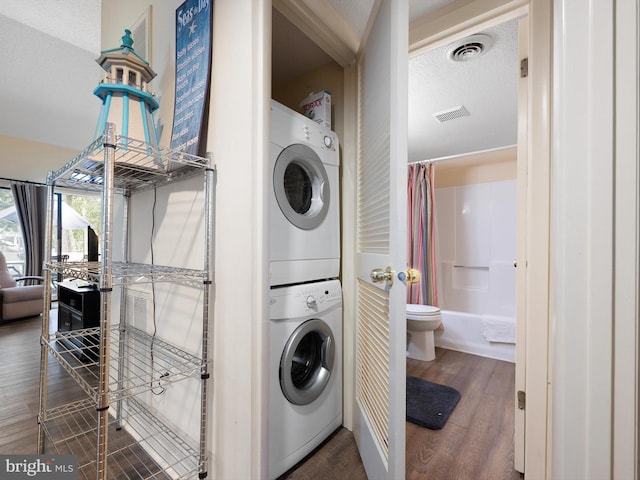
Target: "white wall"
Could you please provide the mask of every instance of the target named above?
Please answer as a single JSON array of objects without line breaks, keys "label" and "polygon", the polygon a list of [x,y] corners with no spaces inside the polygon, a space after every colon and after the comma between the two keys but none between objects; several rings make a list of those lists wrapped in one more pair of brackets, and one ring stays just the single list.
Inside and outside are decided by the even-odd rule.
[{"label": "white wall", "polygon": [[[130,202],[129,241],[129,261],[140,263],[152,263],[151,249],[153,246],[153,263],[166,266],[202,269],[204,264],[205,246],[204,214],[205,210],[204,177],[197,176],[159,189],[133,195]],[[136,318],[135,326],[150,332],[155,328],[158,337],[190,352],[200,356],[202,327],[202,289],[161,283],[155,286],[155,326],[151,312],[154,299],[150,285],[140,285],[133,288],[145,296],[149,312],[145,321]],[[161,105],[162,114],[155,117],[162,127],[161,146],[168,146],[173,112],[173,69],[175,53],[175,9],[183,2],[174,0],[175,6],[164,5],[151,9],[152,17],[147,20],[164,34],[154,37],[151,43],[155,60],[150,66],[159,74],[150,85]],[[189,436],[193,445],[199,443],[200,411],[199,381],[189,381],[169,385],[161,395],[146,394],[144,401],[155,409],[157,413]],[[120,3],[113,1],[103,4],[103,49],[119,47],[124,29],[131,27],[141,14],[149,11],[147,1],[129,1]],[[121,209],[115,209],[114,214],[114,226],[119,227],[122,217]],[[113,246],[119,251],[120,242],[118,237]],[[157,81],[166,79],[164,87]],[[114,295],[114,303],[118,302],[118,295]],[[169,30],[174,35],[166,35]],[[115,307],[112,312],[119,312]]]},{"label": "white wall", "polygon": [[[267,180],[266,174],[268,109],[270,93],[268,48],[270,44],[270,3],[232,0],[214,1],[212,90],[207,149],[212,152],[216,165],[215,242],[215,302],[211,320],[213,337],[210,341],[213,374],[210,382],[209,421],[210,475],[216,478],[260,478],[266,476],[266,424],[268,417],[266,370],[266,341],[268,280],[266,264]],[[182,183],[157,191],[156,262],[199,267],[202,251],[202,184],[190,179],[186,185]],[[169,144],[174,102],[175,10],[183,1],[152,1],[152,67],[158,74],[150,86],[160,103],[158,122],[162,125],[161,146]],[[161,306],[163,313],[175,314],[175,318],[161,326],[162,332],[190,346],[200,337],[199,320],[195,313],[199,298],[172,299],[174,303]],[[112,47],[121,37],[123,28],[131,26],[149,5],[143,1],[115,0],[103,3],[104,48]],[[149,192],[133,198],[132,217],[135,223],[135,232],[131,240],[133,260],[149,260],[150,214],[153,194]],[[180,404],[184,410],[174,408],[170,413],[182,426],[184,413],[193,411],[186,403],[200,400],[182,398]],[[162,399],[153,399],[159,407],[171,408],[173,403]],[[178,385],[166,394],[178,392]]]},{"label": "white wall", "polygon": [[215,341],[214,370],[216,398],[214,412],[215,459],[214,478],[265,478],[267,474],[268,362],[263,361],[268,357],[268,178],[268,145],[269,131],[271,2],[256,2],[252,0],[216,0],[214,18],[213,83],[209,138],[217,165]]}]

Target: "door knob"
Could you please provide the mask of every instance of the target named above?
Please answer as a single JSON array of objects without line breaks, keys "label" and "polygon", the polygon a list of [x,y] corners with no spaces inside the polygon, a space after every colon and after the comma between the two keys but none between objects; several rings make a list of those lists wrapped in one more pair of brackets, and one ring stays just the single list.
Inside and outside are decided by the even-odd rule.
[{"label": "door knob", "polygon": [[389,265],[385,270],[379,269],[372,269],[370,276],[371,280],[375,283],[379,283],[386,282],[390,287],[393,283],[394,272]]},{"label": "door knob", "polygon": [[421,274],[419,270],[413,269],[408,269],[406,272],[402,271],[398,273],[398,279],[403,282],[406,281],[407,285],[408,284],[420,283],[421,279]]}]

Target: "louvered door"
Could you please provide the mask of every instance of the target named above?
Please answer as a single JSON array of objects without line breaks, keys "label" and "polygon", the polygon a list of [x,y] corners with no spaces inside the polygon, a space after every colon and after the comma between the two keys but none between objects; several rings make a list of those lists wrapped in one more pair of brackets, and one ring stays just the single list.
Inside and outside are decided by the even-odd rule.
[{"label": "louvered door", "polygon": [[386,0],[381,2],[374,22],[358,61],[359,96],[358,100],[359,136],[357,231],[357,308],[355,436],[369,478],[404,479],[405,463],[405,408],[406,330],[405,309],[406,287],[397,278],[397,272],[406,267],[406,221],[407,121],[408,5],[406,0]]}]

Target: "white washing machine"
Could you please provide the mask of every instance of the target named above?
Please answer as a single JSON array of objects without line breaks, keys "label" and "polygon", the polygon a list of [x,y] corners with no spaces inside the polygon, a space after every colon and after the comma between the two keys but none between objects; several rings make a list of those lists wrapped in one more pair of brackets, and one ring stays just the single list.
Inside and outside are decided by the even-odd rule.
[{"label": "white washing machine", "polygon": [[270,163],[273,181],[270,196],[270,285],[275,286],[335,278],[339,276],[340,264],[339,180],[339,142],[336,134],[306,117],[272,100],[271,111]]},{"label": "white washing machine", "polygon": [[270,391],[269,420],[269,478],[273,479],[284,473],[308,454],[342,424],[342,302],[340,281],[332,280],[291,286],[272,288],[270,298],[270,334],[269,387]]}]

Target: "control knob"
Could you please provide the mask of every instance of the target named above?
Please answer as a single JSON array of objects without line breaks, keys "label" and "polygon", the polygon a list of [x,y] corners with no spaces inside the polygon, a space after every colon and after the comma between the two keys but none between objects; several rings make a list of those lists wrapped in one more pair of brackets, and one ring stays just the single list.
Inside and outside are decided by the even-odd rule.
[{"label": "control knob", "polygon": [[306,303],[307,307],[313,309],[317,309],[317,302],[314,296],[310,295],[306,298]]}]

